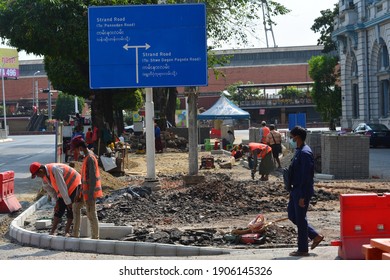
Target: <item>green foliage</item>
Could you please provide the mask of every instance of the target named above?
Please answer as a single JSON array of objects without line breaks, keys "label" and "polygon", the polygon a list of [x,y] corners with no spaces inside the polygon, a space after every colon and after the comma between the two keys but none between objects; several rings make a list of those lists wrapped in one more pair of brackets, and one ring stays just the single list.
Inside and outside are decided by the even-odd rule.
[{"label": "green foliage", "polygon": [[287,99],[300,98],[306,96],[306,90],[299,89],[293,86],[288,86],[279,91],[278,94],[283,98]]},{"label": "green foliage", "polygon": [[245,84],[241,81],[239,81],[229,86],[228,85],[227,90],[231,96],[231,97],[228,98],[233,101],[237,104],[238,104],[242,101],[249,99],[260,99],[261,97],[261,92],[258,88],[254,87],[244,88],[246,89],[239,88],[239,86],[244,85],[251,85],[254,83],[252,82],[248,82]]},{"label": "green foliage", "polygon": [[136,111],[143,107],[144,101],[142,90],[138,89],[125,90],[121,90],[115,89],[117,90],[113,90],[113,105],[114,109],[119,110],[125,109],[127,110]]},{"label": "green foliage", "polygon": [[309,61],[309,74],[314,82],[312,93],[313,100],[316,104],[317,110],[321,115],[324,121],[328,121],[330,124],[330,129],[335,129],[334,121],[341,116],[341,89],[339,85],[339,79],[340,75],[336,68],[338,64],[338,58],[333,56],[325,55],[320,56],[313,56]]},{"label": "green foliage", "polygon": [[[54,110],[53,117],[58,120],[67,121],[69,120],[69,115],[75,114],[75,96],[64,93],[59,93],[57,100],[57,105]],[[78,98],[77,100],[78,104],[78,108],[83,108],[85,103],[84,99],[82,98]]]},{"label": "green foliage", "polygon": [[335,41],[333,41],[332,37],[332,33],[334,30],[334,19],[339,13],[339,9],[338,4],[335,4],[333,10],[328,9],[321,11],[321,16],[315,19],[314,23],[311,28],[315,33],[320,33],[320,37],[317,41],[318,45],[324,45],[323,53],[329,53],[335,50],[337,50],[337,46]]}]

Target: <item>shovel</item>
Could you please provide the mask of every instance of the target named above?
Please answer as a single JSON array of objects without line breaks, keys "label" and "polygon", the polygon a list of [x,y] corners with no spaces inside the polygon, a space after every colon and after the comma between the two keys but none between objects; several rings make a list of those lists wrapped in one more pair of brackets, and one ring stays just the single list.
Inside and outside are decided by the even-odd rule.
[{"label": "shovel", "polygon": [[266,230],[266,229],[272,225],[274,225],[276,223],[281,222],[289,219],[288,218],[288,217],[284,218],[278,219],[277,220],[266,223],[261,229],[260,231],[262,232]]},{"label": "shovel", "polygon": [[[284,217],[286,218],[277,219],[277,220],[265,223],[263,226],[258,232],[264,232],[267,228],[276,223],[283,221],[288,220],[288,217]],[[245,234],[252,233],[252,230],[248,228],[243,228],[245,229],[235,229],[231,231],[231,234],[237,235],[241,235]]]}]

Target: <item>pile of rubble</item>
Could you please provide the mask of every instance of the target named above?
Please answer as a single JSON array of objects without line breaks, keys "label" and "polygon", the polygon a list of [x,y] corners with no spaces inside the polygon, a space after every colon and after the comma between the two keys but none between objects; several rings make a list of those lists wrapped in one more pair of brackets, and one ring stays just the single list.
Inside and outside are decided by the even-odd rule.
[{"label": "pile of rubble", "polygon": [[[218,174],[210,174],[202,184],[187,186],[179,185],[175,188],[152,191],[148,187],[130,186],[114,191],[98,202],[98,217],[101,222],[112,223],[118,226],[125,225],[132,225],[135,229],[134,234],[127,236],[122,240],[141,241],[201,246],[236,246],[241,243],[238,237],[232,236],[231,231],[236,228],[245,228],[249,218],[259,213],[278,213],[285,216],[288,196],[280,182],[271,182],[259,186],[254,180],[241,181],[233,180],[229,175],[222,173]],[[275,246],[296,244],[296,231],[294,225],[286,223],[287,225],[274,224],[267,228],[257,246]],[[337,195],[320,190],[313,201],[313,205],[318,201],[339,200]],[[230,223],[232,217],[241,221],[236,225]],[[177,177],[172,177],[171,180],[181,180]]]},{"label": "pile of rubble", "polygon": [[[162,131],[161,133],[161,137],[163,145],[166,148],[173,149],[186,150],[187,148],[188,141],[185,137],[181,137],[169,131]],[[141,147],[145,148],[146,146],[146,134],[140,135],[132,134],[130,134],[126,136],[126,141],[134,151]]]}]

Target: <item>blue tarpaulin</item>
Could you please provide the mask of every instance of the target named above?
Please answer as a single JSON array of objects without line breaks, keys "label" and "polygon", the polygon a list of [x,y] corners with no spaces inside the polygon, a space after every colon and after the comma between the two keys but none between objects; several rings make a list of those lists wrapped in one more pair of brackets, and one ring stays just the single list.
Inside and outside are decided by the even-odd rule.
[{"label": "blue tarpaulin", "polygon": [[204,112],[198,115],[198,120],[205,120],[226,119],[250,119],[250,114],[240,108],[227,98],[223,94],[219,99],[211,108]]}]

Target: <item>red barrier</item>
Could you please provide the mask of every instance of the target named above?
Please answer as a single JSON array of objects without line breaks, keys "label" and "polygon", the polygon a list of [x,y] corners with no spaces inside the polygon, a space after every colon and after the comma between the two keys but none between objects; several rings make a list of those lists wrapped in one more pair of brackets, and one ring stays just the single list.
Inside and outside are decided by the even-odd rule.
[{"label": "red barrier", "polygon": [[14,171],[8,171],[0,173],[0,213],[11,213],[19,210],[22,208],[20,204],[14,194]]},{"label": "red barrier", "polygon": [[390,238],[390,193],[386,193],[382,194],[340,194],[340,238],[339,243],[334,242],[334,245],[339,245],[339,256],[344,259],[364,259],[365,257],[362,251],[362,245],[370,243],[370,239],[375,238]]}]

